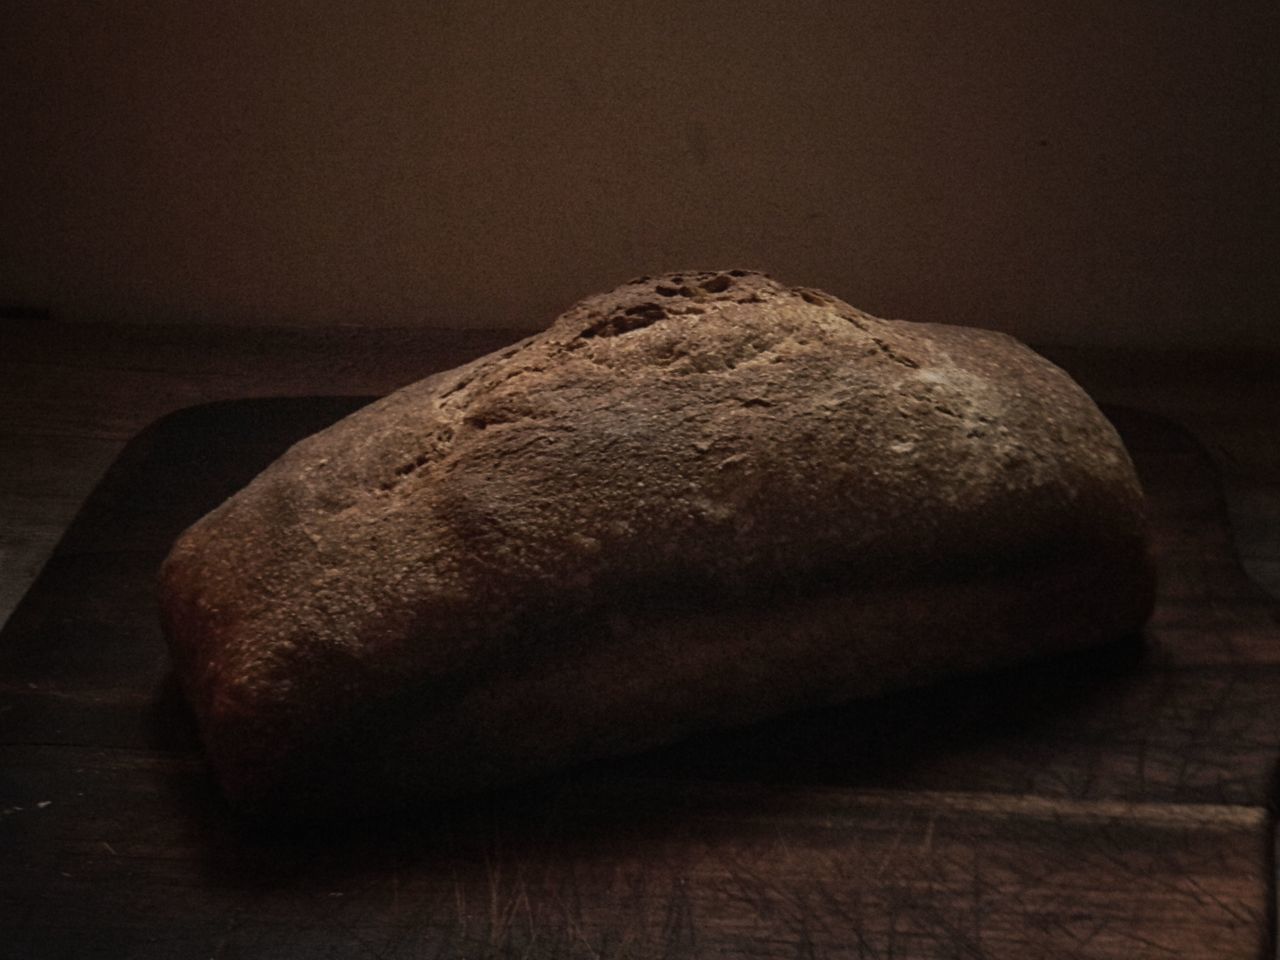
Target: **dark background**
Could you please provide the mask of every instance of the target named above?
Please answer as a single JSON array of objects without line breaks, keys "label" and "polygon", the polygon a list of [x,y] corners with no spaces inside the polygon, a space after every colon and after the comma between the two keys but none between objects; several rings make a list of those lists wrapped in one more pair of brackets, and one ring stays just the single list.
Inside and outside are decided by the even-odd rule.
[{"label": "dark background", "polygon": [[108,3],[6,2],[0,28],[0,110],[6,132],[0,180],[0,303],[9,311],[71,320],[208,321],[223,323],[539,328],[573,300],[645,272],[709,265],[759,267],[786,281],[823,287],[878,315],[999,327],[1036,343],[1280,346],[1277,222],[1280,90],[1275,0],[1173,3],[1162,0],[759,2],[373,2]]}]

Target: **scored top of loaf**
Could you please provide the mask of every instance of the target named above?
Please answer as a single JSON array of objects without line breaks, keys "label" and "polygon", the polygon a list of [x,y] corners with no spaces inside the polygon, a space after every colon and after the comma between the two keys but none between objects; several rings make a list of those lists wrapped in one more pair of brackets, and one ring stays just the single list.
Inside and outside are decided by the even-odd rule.
[{"label": "scored top of loaf", "polygon": [[497,643],[635,596],[658,602],[677,595],[731,603],[768,590],[800,591],[905,578],[943,578],[1143,541],[1141,491],[1116,432],[1068,376],[1008,336],[977,329],[880,320],[820,291],[785,286],[760,273],[731,270],[647,276],[574,305],[541,334],[391,394],[295,446],[239,493],[183,534],[164,566],[165,617],[180,672],[205,727],[241,722],[259,740],[295,743],[325,710],[341,710],[385,686],[482,663]]}]

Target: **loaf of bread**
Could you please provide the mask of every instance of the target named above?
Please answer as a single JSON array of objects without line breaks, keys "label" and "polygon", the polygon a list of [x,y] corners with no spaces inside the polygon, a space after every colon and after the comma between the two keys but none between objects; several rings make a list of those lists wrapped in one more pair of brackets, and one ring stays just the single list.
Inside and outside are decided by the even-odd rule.
[{"label": "loaf of bread", "polygon": [[1103,642],[1138,632],[1153,603],[1142,494],[1127,452],[1108,421],[1070,377],[1008,336],[977,329],[876,319],[818,290],[786,287],[762,274],[733,270],[642,278],[573,306],[541,334],[393,393],[293,447],[245,488],[184,532],[162,567],[160,591],[164,629],[214,771],[234,804],[259,813],[367,810],[511,782],[589,758],[640,750],[703,731]]}]

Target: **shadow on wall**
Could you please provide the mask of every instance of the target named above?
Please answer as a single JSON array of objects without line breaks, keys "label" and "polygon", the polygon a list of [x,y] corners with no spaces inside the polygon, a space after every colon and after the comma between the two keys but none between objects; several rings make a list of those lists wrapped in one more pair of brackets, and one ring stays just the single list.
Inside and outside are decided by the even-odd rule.
[{"label": "shadow on wall", "polygon": [[63,0],[21,5],[1,38],[8,79],[0,95],[9,137],[0,183],[8,228],[0,239],[0,300],[75,318],[540,327],[573,300],[641,273],[704,266],[760,267],[789,282],[820,286],[878,315],[993,326],[1041,342],[1280,344],[1277,221],[1277,7],[1269,0],[1174,6],[1150,1],[1018,3],[787,2],[478,4],[401,2],[227,5],[182,2],[126,15]]}]

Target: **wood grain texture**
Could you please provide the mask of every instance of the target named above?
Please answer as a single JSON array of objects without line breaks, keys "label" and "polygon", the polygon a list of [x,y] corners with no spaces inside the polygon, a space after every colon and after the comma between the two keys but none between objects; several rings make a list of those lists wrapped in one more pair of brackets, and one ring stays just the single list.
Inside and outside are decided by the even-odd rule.
[{"label": "wood grain texture", "polygon": [[331,839],[322,846],[237,835],[208,804],[198,765],[184,759],[124,751],[66,751],[79,787],[68,794],[41,754],[9,749],[4,764],[31,807],[8,815],[25,820],[23,849],[44,851],[11,861],[4,883],[10,948],[25,956],[131,956],[348,957],[796,957],[1259,957],[1267,920],[1259,883],[1267,865],[1262,812],[1254,808],[1057,801],[986,794],[930,793],[578,778],[436,814],[428,824]]},{"label": "wood grain texture", "polygon": [[172,680],[154,616],[153,571],[176,531],[244,481],[292,440],[336,418],[358,400],[233,401],[177,413],[142,433],[113,466],[0,636],[0,918],[12,956],[585,957],[731,956],[994,957],[1257,957],[1271,941],[1271,806],[1280,738],[1280,643],[1275,602],[1248,582],[1234,559],[1210,462],[1189,436],[1156,417],[1112,411],[1137,461],[1153,506],[1163,590],[1147,640],[698,739],[659,752],[601,763],[399,822],[356,825],[321,837],[264,835],[231,818],[211,784]]}]

